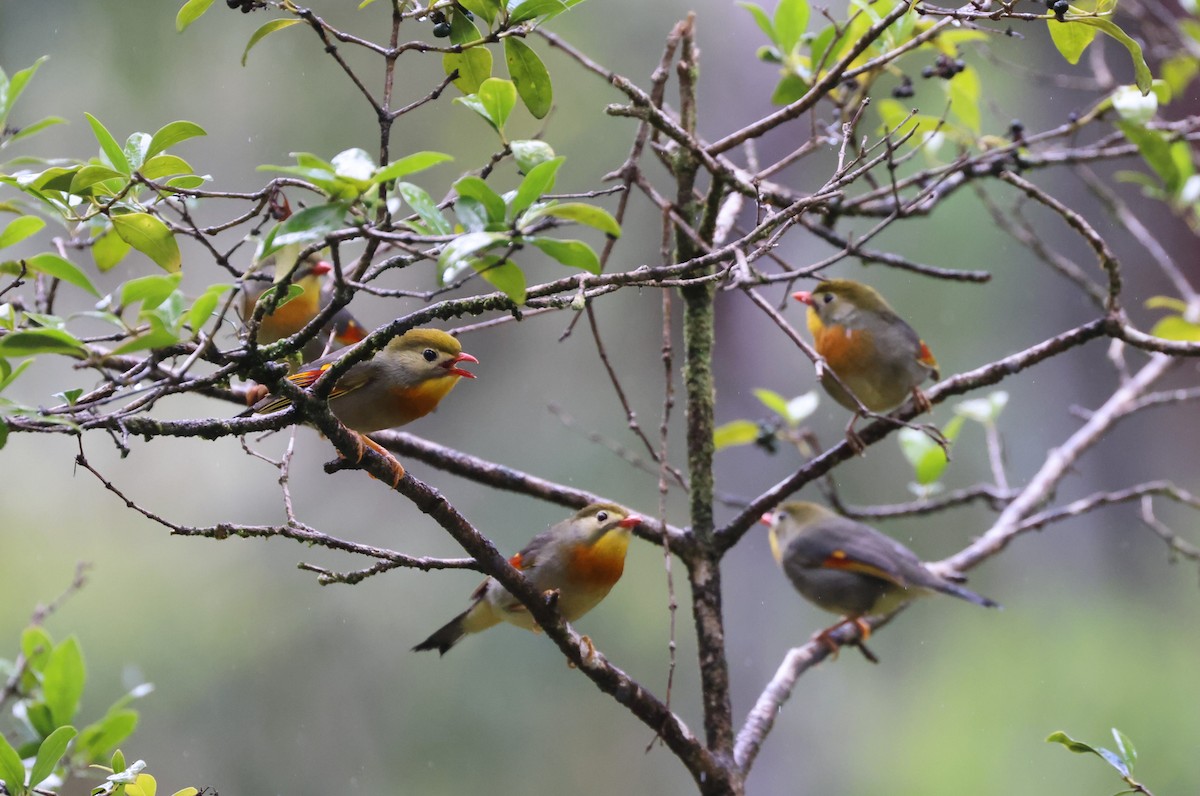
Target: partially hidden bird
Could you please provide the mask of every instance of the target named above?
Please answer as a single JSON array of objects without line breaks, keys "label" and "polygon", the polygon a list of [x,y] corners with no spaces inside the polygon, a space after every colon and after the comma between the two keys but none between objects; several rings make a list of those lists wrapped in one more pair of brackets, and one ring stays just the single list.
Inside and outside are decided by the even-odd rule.
[{"label": "partially hidden bird", "polygon": [[[519,552],[510,558],[510,564],[524,574],[539,592],[558,591],[557,608],[567,621],[575,621],[597,605],[621,577],[632,530],[643,521],[641,517],[615,504],[595,502],[538,534]],[[470,607],[412,649],[416,651],[436,650],[443,655],[466,635],[483,631],[504,621],[525,629],[537,631],[537,625],[525,607],[496,580],[489,577],[472,594]]]},{"label": "partially hidden bird", "polygon": [[[332,265],[315,254],[311,254],[299,265],[290,282],[302,290],[299,294],[262,318],[258,329],[257,340],[259,344],[269,344],[297,333],[316,317],[332,300],[332,294],[324,285],[326,275],[332,271]],[[320,332],[300,349],[303,360],[312,360],[324,355],[327,347],[334,349],[345,347],[361,341],[368,332],[344,306],[327,322]],[[257,303],[266,291],[279,284],[285,275],[285,270],[277,267],[278,258],[272,257],[264,261],[256,270],[273,277],[270,284],[261,281],[249,282],[243,286],[241,315],[244,320],[249,320],[253,314]]]},{"label": "partially hidden bird", "polygon": [[792,297],[807,305],[807,325],[814,341],[814,347],[837,379],[827,372],[821,374],[821,385],[835,401],[854,413],[846,429],[847,441],[860,452],[864,447],[853,428],[862,413],[856,399],[871,412],[885,412],[898,406],[911,394],[918,412],[928,411],[931,403],[919,387],[927,378],[939,379],[938,364],[928,347],[910,325],[897,315],[882,296],[870,286],[848,279],[834,279],[821,282],[810,291],[798,291]]},{"label": "partially hidden bird", "polygon": [[[461,378],[475,379],[475,374],[460,367],[461,363],[479,363],[475,357],[463,351],[460,342],[450,334],[436,329],[416,328],[392,339],[370,359],[355,364],[339,377],[328,397],[330,409],[340,422],[357,434],[360,441],[359,461],[363,454],[362,446],[367,446],[381,454],[393,466],[394,486],[404,477],[404,468],[389,452],[363,435],[371,432],[406,424],[433,411]],[[287,376],[287,380],[301,388],[309,388],[337,361],[349,351],[347,347],[303,365],[294,373]],[[282,409],[292,404],[289,398],[281,395],[268,395],[260,398],[251,392],[253,413],[264,414]]]},{"label": "partially hidden bird", "polygon": [[769,540],[773,556],[798,592],[816,606],[845,617],[817,636],[833,647],[828,635],[844,624],[851,622],[857,625],[864,640],[870,635],[869,626],[862,621],[863,616],[887,614],[909,600],[934,593],[946,594],[986,607],[998,607],[997,603],[931,571],[910,549],[870,526],[836,514],[823,506],[809,502],[788,502],[762,517],[762,523],[769,527]]}]

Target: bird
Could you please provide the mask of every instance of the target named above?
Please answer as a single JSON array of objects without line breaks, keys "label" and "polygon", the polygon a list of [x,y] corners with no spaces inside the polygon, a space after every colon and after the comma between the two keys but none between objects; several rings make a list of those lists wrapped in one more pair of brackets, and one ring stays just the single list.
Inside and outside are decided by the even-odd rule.
[{"label": "bird", "polygon": [[863,616],[887,614],[909,600],[937,592],[953,596],[984,607],[1000,607],[997,603],[933,572],[910,549],[866,524],[838,515],[817,503],[795,501],[786,503],[761,517],[761,522],[769,527],[769,540],[773,556],[800,595],[820,608],[844,616],[842,620],[819,633],[817,637],[835,648],[829,635],[845,623],[855,623],[864,641],[870,636],[870,628],[862,620]]},{"label": "bird", "polygon": [[793,293],[793,298],[807,305],[806,319],[816,350],[832,372],[822,371],[821,385],[836,402],[854,413],[846,429],[846,436],[852,447],[861,452],[863,445],[854,430],[855,421],[863,414],[858,402],[872,412],[885,412],[898,406],[911,394],[918,412],[928,411],[932,406],[919,385],[929,378],[939,379],[938,364],[928,347],[912,327],[895,313],[885,299],[870,286],[848,279],[833,279],[818,283],[812,290]]},{"label": "bird", "polygon": [[[291,283],[302,289],[299,294],[262,318],[258,329],[257,340],[259,344],[269,344],[299,332],[332,300],[332,292],[324,287],[324,276],[332,271],[332,264],[311,253],[298,267],[292,277]],[[304,360],[313,360],[323,355],[329,347],[336,349],[355,344],[365,338],[367,331],[344,306],[325,324],[320,333],[306,343],[299,353]],[[257,283],[244,285],[242,295],[242,319],[247,320],[252,317],[257,303],[264,293],[280,282],[287,269],[277,269],[276,264],[281,258],[269,257],[256,270],[273,275],[271,286]],[[283,254],[282,261],[287,263],[287,257]]]},{"label": "bird", "polygon": [[[558,591],[557,606],[564,619],[573,622],[595,607],[608,593],[621,576],[632,529],[643,522],[642,517],[612,503],[593,503],[535,536],[522,550],[510,558],[509,563],[524,574],[539,592]],[[415,647],[412,651],[437,650],[442,656],[466,635],[480,632],[505,621],[522,628],[537,631],[537,625],[524,606],[497,581],[489,577],[471,594],[471,606]]]},{"label": "bird", "polygon": [[[463,351],[459,341],[445,331],[416,327],[392,339],[370,359],[356,363],[339,377],[328,397],[330,410],[342,424],[357,433],[360,442],[358,461],[362,458],[364,445],[381,454],[393,467],[393,488],[404,477],[404,468],[389,452],[363,435],[375,431],[406,424],[433,411],[461,378],[475,379],[477,375],[460,367],[461,363],[478,363],[477,358]],[[351,349],[343,348],[303,365],[286,379],[298,387],[308,388]],[[250,392],[252,413],[265,414],[286,408],[292,401],[283,395],[263,395],[265,388],[258,386],[258,392]]]}]

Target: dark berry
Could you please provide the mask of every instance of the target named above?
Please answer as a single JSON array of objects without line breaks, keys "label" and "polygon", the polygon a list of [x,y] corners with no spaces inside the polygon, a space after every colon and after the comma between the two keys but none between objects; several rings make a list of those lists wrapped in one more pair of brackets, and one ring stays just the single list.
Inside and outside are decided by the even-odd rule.
[{"label": "dark berry", "polygon": [[451,35],[451,23],[443,21],[435,24],[433,28],[433,35],[438,38],[445,38]]}]

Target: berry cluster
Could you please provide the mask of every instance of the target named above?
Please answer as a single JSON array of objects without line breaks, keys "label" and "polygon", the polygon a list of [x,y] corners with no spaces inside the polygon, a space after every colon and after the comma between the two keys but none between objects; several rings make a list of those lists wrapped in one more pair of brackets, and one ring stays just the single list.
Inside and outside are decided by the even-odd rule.
[{"label": "berry cluster", "polygon": [[1053,11],[1056,17],[1059,22],[1065,22],[1065,15],[1070,7],[1068,0],[1045,0],[1046,7]]},{"label": "berry cluster", "polygon": [[255,10],[266,8],[266,3],[262,0],[226,0],[227,6],[231,9],[240,9],[242,13],[249,13]]},{"label": "berry cluster", "polygon": [[961,59],[955,59],[943,54],[938,56],[933,65],[927,66],[923,68],[921,73],[922,77],[928,79],[936,76],[941,79],[948,80],[952,78],[957,74],[965,70],[967,64]]}]

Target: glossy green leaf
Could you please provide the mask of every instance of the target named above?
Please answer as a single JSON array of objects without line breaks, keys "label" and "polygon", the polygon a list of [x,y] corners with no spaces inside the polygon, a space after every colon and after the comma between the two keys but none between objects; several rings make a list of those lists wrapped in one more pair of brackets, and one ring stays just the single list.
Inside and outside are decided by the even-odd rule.
[{"label": "glossy green leaf", "polygon": [[599,274],[601,270],[601,263],[599,257],[591,247],[582,241],[574,240],[562,240],[540,237],[530,237],[525,240],[564,265],[580,269],[595,274]]},{"label": "glossy green leaf", "polygon": [[3,70],[0,68],[0,127],[4,123],[16,102],[40,66],[47,60],[49,56],[41,56],[30,66],[14,73],[11,79],[6,79]]},{"label": "glossy green leaf", "polygon": [[99,271],[103,273],[109,271],[123,260],[132,247],[127,243],[113,230],[109,229],[94,241],[91,249],[93,258]]},{"label": "glossy green leaf", "polygon": [[779,0],[774,14],[773,27],[776,35],[775,42],[784,53],[789,53],[798,45],[807,28],[810,14],[810,9],[807,0]]},{"label": "glossy green leaf", "polygon": [[1171,144],[1163,132],[1146,128],[1140,125],[1122,121],[1118,121],[1114,124],[1120,129],[1127,139],[1136,145],[1144,161],[1159,178],[1170,194],[1176,193],[1183,184],[1184,178],[1173,155]]},{"label": "glossy green leaf", "polygon": [[205,129],[192,122],[184,120],[180,120],[166,124],[154,133],[148,146],[146,157],[152,157],[168,149],[176,144],[188,139],[207,135]]},{"label": "glossy green leaf", "polygon": [[[94,186],[109,180],[119,180],[122,187],[128,182],[128,178],[120,172],[105,166],[93,164],[81,167],[72,177],[69,188],[69,192],[76,195],[85,195],[89,193],[95,193]],[[115,184],[105,192],[113,195],[119,188]]]},{"label": "glossy green leaf", "polygon": [[[304,293],[304,288],[294,283],[289,283],[287,287],[287,291],[285,295],[279,299],[275,305],[275,311],[300,296]],[[265,304],[277,291],[280,285],[272,285],[262,292],[257,298],[256,304]]]},{"label": "glossy green leaf", "polygon": [[749,420],[736,420],[718,426],[714,431],[714,446],[717,451],[730,447],[751,444],[757,440],[759,435],[759,425]]},{"label": "glossy green leaf", "polygon": [[518,217],[544,194],[553,190],[557,172],[565,160],[565,157],[558,157],[535,166],[524,178],[511,201],[509,208],[509,219]]},{"label": "glossy green leaf", "polygon": [[1111,731],[1118,748],[1118,752],[1125,763],[1129,772],[1132,773],[1137,759],[1137,751],[1129,738],[1117,728],[1111,728]]},{"label": "glossy green leaf", "polygon": [[196,300],[187,311],[185,322],[194,332],[198,332],[213,314],[222,296],[234,286],[227,284],[215,284],[209,286]]},{"label": "glossy green leaf", "polygon": [[22,796],[29,791],[25,788],[26,772],[21,757],[4,736],[0,733],[0,778],[4,781],[7,791],[14,796]]},{"label": "glossy green leaf", "polygon": [[164,177],[192,173],[192,167],[184,160],[173,155],[157,155],[148,159],[138,170],[141,175],[149,180],[158,180]]},{"label": "glossy green leaf", "polygon": [[985,397],[963,401],[954,407],[955,413],[984,425],[993,425],[1008,402],[1009,394],[1005,391],[994,391]]},{"label": "glossy green leaf", "polygon": [[275,32],[301,23],[301,19],[276,19],[268,22],[259,27],[252,35],[245,48],[241,60],[241,65],[245,66],[248,55],[251,49],[258,43],[267,36]]},{"label": "glossy green leaf", "polygon": [[38,749],[34,764],[31,770],[29,781],[29,788],[35,788],[49,777],[64,755],[68,745],[78,732],[71,726],[61,726],[43,740]]},{"label": "glossy green leaf", "polygon": [[85,349],[82,343],[72,335],[64,331],[56,329],[26,329],[9,333],[0,338],[0,358],[49,354],[53,353],[80,356],[85,355]]},{"label": "glossy green leaf", "polygon": [[447,220],[430,195],[420,187],[406,182],[399,182],[396,187],[397,191],[408,205],[412,208],[428,228],[429,233],[437,235],[447,235],[453,233],[453,225]]},{"label": "glossy green leaf", "polygon": [[[460,0],[459,5],[477,15],[490,26],[494,21],[501,7],[501,3],[497,0]],[[461,16],[459,13],[454,16]]]},{"label": "glossy green leaf", "polygon": [[146,158],[151,138],[148,134],[140,132],[135,132],[130,135],[123,150],[130,165],[131,170],[135,171],[141,168]]},{"label": "glossy green leaf", "polygon": [[8,223],[0,233],[0,249],[13,245],[36,233],[45,227],[45,221],[37,216],[25,215],[19,217]]},{"label": "glossy green leaf", "polygon": [[122,174],[128,176],[131,172],[130,166],[123,149],[100,121],[90,114],[84,113],[103,152],[108,159],[111,166]]},{"label": "glossy green leaf", "polygon": [[306,245],[323,239],[331,233],[343,227],[347,206],[340,201],[306,208],[290,216],[273,229],[264,240],[260,258],[270,255],[285,245],[294,244]]},{"label": "glossy green leaf", "polygon": [[1079,24],[1098,29],[1119,42],[1126,48],[1130,55],[1135,76],[1135,84],[1145,94],[1151,90],[1153,82],[1153,76],[1144,58],[1141,46],[1108,18],[1091,16],[1069,17],[1068,25]]},{"label": "glossy green leaf", "polygon": [[79,397],[84,391],[80,388],[75,388],[54,393],[54,397],[60,398],[62,402],[72,406],[74,405]]},{"label": "glossy green leaf", "polygon": [[470,197],[459,196],[454,202],[454,211],[462,229],[469,232],[496,231],[504,225],[502,221],[494,222],[490,221],[487,208],[479,201]]},{"label": "glossy green leaf", "polygon": [[55,722],[60,726],[69,724],[76,714],[86,681],[86,671],[82,654],[77,638],[73,634],[55,647],[44,669],[42,687],[45,701]]},{"label": "glossy green leaf", "polygon": [[403,178],[407,176],[427,169],[442,163],[452,161],[454,157],[444,153],[432,151],[417,152],[395,161],[379,170],[372,176],[372,182],[377,184]]},{"label": "glossy green leaf", "polygon": [[[902,428],[897,436],[902,452],[913,468],[917,483],[924,487],[939,481],[949,461],[945,451],[924,432],[914,428]],[[948,422],[942,432],[947,439],[953,441],[960,429],[964,418],[958,416]]]},{"label": "glossy green leaf", "polygon": [[173,235],[164,223],[156,217],[146,213],[131,213],[112,216],[113,226],[118,235],[135,249],[146,255],[164,270],[174,273],[181,269],[181,254]]},{"label": "glossy green leaf", "polygon": [[481,84],[477,93],[477,97],[487,111],[486,118],[490,119],[498,129],[502,130],[515,106],[517,94],[515,86],[512,81],[498,78],[489,78]]},{"label": "glossy green leaf", "polygon": [[372,178],[378,168],[371,155],[361,148],[355,147],[338,153],[331,160],[336,175],[350,180],[360,185],[360,190],[366,190],[373,182]]},{"label": "glossy green leaf", "polygon": [[135,278],[124,283],[121,288],[120,302],[122,306],[129,306],[140,303],[143,309],[152,309],[162,303],[178,288],[181,278],[180,274],[164,275],[153,274],[143,277]]},{"label": "glossy green leaf", "polygon": [[550,204],[532,211],[525,216],[525,224],[544,216],[551,216],[579,223],[599,230],[614,237],[620,237],[621,231],[619,224],[613,216],[605,210],[596,206],[583,203],[564,203],[562,204]]},{"label": "glossy green leaf", "polygon": [[554,158],[555,154],[553,148],[546,142],[533,139],[523,139],[510,142],[509,147],[517,164],[518,170],[523,174],[528,173],[530,169],[541,163]]},{"label": "glossy green leaf", "polygon": [[443,276],[443,281],[449,281],[466,263],[470,259],[486,249],[509,243],[509,238],[505,233],[491,232],[472,232],[457,237],[444,248],[439,258],[439,269]]},{"label": "glossy green leaf", "polygon": [[99,298],[100,294],[83,271],[69,261],[57,255],[49,253],[44,253],[26,259],[26,263],[32,270],[45,274],[82,289]]},{"label": "glossy green leaf", "polygon": [[484,279],[518,305],[524,304],[526,296],[526,283],[524,275],[520,268],[510,261],[500,261],[494,257],[489,257],[474,261],[472,265]]},{"label": "glossy green leaf", "polygon": [[541,17],[547,19],[551,18],[568,10],[568,6],[561,0],[523,0],[519,2],[510,2],[509,24],[514,25]]},{"label": "glossy green leaf", "polygon": [[1044,742],[1061,744],[1074,753],[1095,753],[1095,749],[1089,745],[1071,738],[1065,733],[1061,731],[1056,731],[1047,736]]},{"label": "glossy green leaf", "polygon": [[182,6],[177,14],[175,22],[177,32],[181,32],[202,16],[212,4],[215,0],[187,0],[187,2]]},{"label": "glossy green leaf", "polygon": [[[472,46],[459,53],[447,53],[443,55],[443,64],[444,74],[449,75],[457,69],[458,75],[453,84],[465,95],[473,95],[478,91],[483,82],[491,76],[493,65],[493,57],[489,49],[483,46]],[[465,14],[452,14],[450,41],[456,45],[464,45],[480,41],[481,37],[476,25],[467,18]]]},{"label": "glossy green leaf", "polygon": [[505,222],[507,208],[503,198],[498,194],[482,179],[473,175],[469,175],[460,179],[453,184],[453,188],[459,196],[473,199],[481,203],[485,208],[489,221],[500,223]]},{"label": "glossy green leaf", "polygon": [[794,74],[787,74],[782,77],[776,86],[770,100],[774,105],[788,105],[800,99],[808,90],[808,82]]},{"label": "glossy green leaf", "polygon": [[521,39],[514,37],[506,37],[504,41],[505,56],[509,74],[519,96],[531,115],[538,119],[544,118],[549,112],[553,104],[553,94],[550,75],[540,57]]}]

